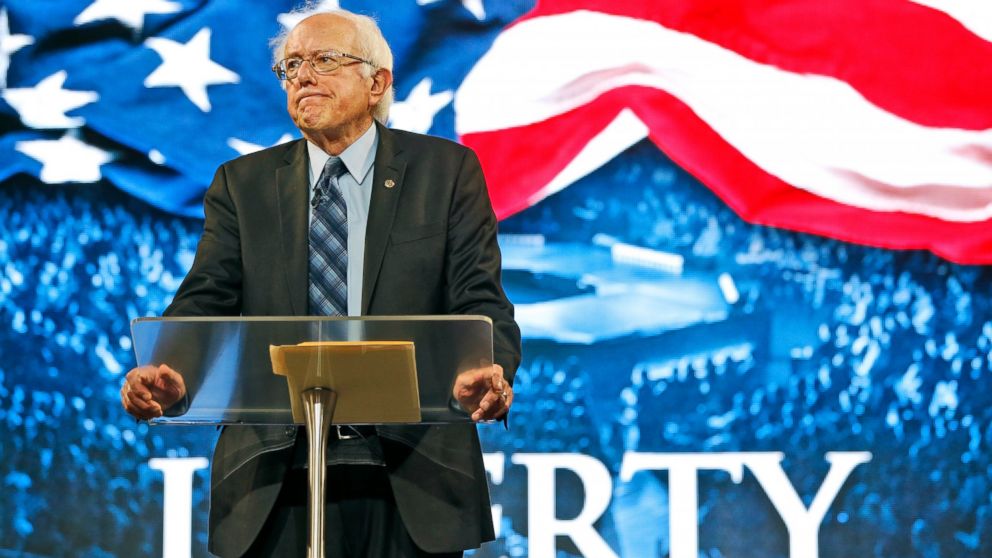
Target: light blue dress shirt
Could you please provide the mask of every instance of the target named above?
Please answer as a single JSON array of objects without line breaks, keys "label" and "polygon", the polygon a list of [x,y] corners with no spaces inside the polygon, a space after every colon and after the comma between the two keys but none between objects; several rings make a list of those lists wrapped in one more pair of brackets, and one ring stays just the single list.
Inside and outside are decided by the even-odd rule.
[{"label": "light blue dress shirt", "polygon": [[[340,154],[341,160],[348,171],[337,180],[346,204],[348,225],[348,263],[347,278],[348,298],[347,303],[349,316],[359,316],[361,312],[362,289],[366,230],[371,197],[373,174],[372,170],[378,145],[377,127],[373,124],[362,136]],[[309,161],[309,177],[310,189],[309,198],[312,202],[315,191],[314,187],[327,160],[330,156],[313,143],[307,142]],[[308,216],[312,222],[312,210]]]},{"label": "light blue dress shirt", "polygon": [[[339,155],[347,171],[337,180],[346,205],[348,223],[348,259],[347,282],[348,293],[347,302],[349,316],[361,316],[361,308],[365,242],[372,187],[374,162],[378,144],[377,126],[372,125],[362,136]],[[339,440],[332,435],[326,458],[326,465],[352,464],[385,466],[381,447],[376,437]],[[308,142],[310,198],[311,202],[316,191],[314,187],[327,160],[330,156],[314,144]],[[305,456],[299,448],[305,448],[305,444],[298,444],[296,462],[305,466]],[[362,338],[361,328],[352,333],[356,340]],[[308,214],[312,222],[312,209]]]}]

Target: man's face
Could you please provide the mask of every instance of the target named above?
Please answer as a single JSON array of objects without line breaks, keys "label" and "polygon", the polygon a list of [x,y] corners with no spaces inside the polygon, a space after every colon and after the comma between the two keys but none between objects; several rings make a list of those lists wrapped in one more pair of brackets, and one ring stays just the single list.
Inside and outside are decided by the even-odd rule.
[{"label": "man's face", "polygon": [[[302,65],[296,78],[286,82],[288,112],[299,129],[306,133],[340,136],[347,134],[351,128],[371,125],[370,109],[382,94],[376,93],[376,80],[363,73],[369,70],[364,63],[356,63],[342,66],[330,73],[323,75],[317,74],[308,62]],[[322,14],[305,19],[289,35],[283,57],[300,57],[306,59],[316,52],[331,50],[361,56],[357,49],[356,31],[349,20],[331,14]]]}]

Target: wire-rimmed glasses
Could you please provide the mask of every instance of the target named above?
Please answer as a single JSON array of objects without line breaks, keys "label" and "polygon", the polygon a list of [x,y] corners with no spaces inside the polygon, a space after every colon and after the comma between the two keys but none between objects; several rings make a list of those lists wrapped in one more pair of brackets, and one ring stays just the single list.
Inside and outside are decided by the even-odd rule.
[{"label": "wire-rimmed glasses", "polygon": [[[292,57],[281,60],[273,66],[272,70],[280,80],[287,80],[296,78],[304,62],[309,62],[313,71],[319,74],[327,74],[336,70],[340,67],[360,63],[366,63],[375,67],[372,62],[357,56],[334,50],[327,50],[313,53],[307,57]],[[345,62],[348,58],[352,62]]]}]

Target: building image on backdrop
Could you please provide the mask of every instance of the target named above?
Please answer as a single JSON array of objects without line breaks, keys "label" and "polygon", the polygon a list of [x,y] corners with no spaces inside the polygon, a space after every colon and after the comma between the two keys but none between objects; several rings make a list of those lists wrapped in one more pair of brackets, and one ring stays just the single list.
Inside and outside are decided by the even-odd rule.
[{"label": "building image on backdrop", "polygon": [[[516,375],[510,426],[480,425],[498,539],[468,554],[480,557],[976,557],[992,555],[992,26],[992,9],[931,0],[691,2],[427,0],[384,2],[319,2],[375,17],[395,52],[395,94],[388,126],[457,140],[478,153],[499,222],[504,285],[523,335],[523,361]],[[210,427],[163,427],[137,423],[120,407],[120,382],[135,363],[129,322],[162,314],[189,269],[203,228],[203,196],[218,164],[301,136],[287,114],[266,41],[292,25],[295,1],[159,0],[4,1],[0,8],[0,415],[0,556],[162,556],[164,537],[190,537],[175,556],[207,556],[208,464],[218,432]],[[188,493],[189,505],[170,508],[165,494]]]}]

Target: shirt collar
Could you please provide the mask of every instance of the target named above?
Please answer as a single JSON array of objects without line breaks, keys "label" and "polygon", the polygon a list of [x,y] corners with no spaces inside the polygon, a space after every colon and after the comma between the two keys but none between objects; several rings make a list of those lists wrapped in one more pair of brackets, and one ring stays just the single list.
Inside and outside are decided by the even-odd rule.
[{"label": "shirt collar", "polygon": [[[375,148],[377,144],[377,127],[373,124],[365,133],[343,151],[339,156],[346,169],[356,183],[361,184],[372,167],[374,162]],[[326,162],[331,157],[316,145],[308,141],[307,144],[312,182],[315,182],[320,175]]]}]

